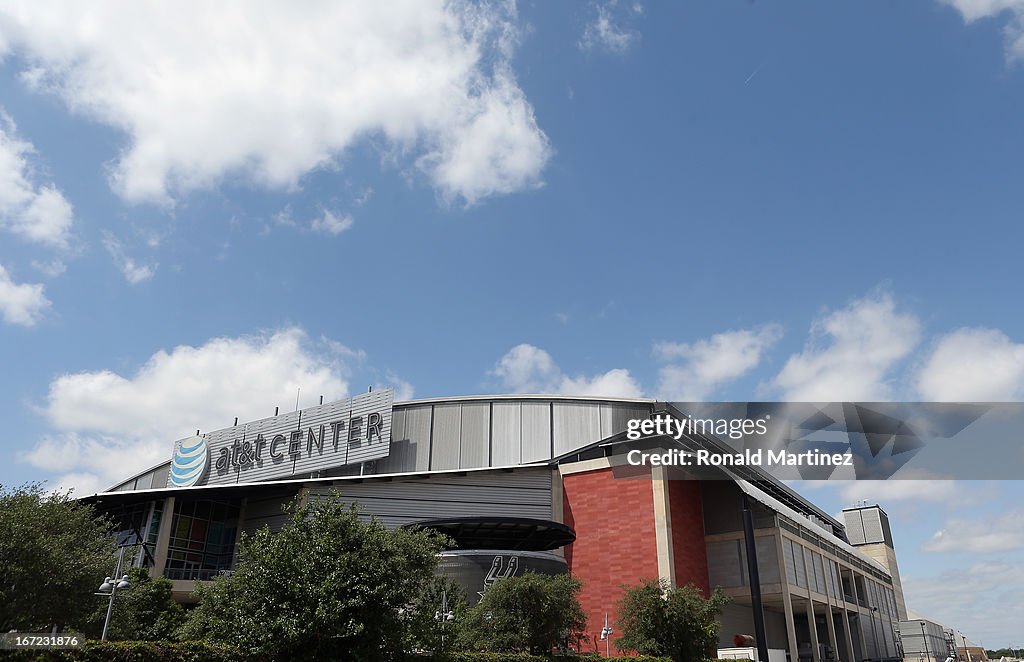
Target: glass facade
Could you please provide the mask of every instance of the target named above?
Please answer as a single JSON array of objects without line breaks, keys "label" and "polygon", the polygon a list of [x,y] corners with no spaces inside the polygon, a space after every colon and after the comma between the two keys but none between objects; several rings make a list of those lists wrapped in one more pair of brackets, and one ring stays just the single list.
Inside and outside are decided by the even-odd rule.
[{"label": "glass facade", "polygon": [[231,568],[238,527],[239,501],[176,500],[173,515],[165,576],[173,580],[207,580]]}]

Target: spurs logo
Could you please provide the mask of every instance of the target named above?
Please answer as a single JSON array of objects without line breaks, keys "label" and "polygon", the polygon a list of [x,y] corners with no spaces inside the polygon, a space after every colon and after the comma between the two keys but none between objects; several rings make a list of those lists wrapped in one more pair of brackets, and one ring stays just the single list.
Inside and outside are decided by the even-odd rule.
[{"label": "spurs logo", "polygon": [[493,558],[491,567],[484,579],[483,586],[483,590],[477,593],[482,598],[485,591],[493,584],[498,581],[515,575],[519,564],[519,556],[511,556],[507,558],[507,563],[505,563],[505,556],[498,555]]}]

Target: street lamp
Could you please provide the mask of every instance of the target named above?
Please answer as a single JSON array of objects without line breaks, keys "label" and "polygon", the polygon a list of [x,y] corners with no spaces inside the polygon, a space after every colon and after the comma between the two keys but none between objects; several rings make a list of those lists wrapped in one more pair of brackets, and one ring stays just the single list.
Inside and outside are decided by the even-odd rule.
[{"label": "street lamp", "polygon": [[611,636],[613,633],[613,628],[610,627],[609,622],[608,614],[606,611],[605,616],[604,628],[602,628],[600,638],[606,642],[606,657],[610,657],[610,646]]},{"label": "street lamp", "polygon": [[[112,614],[115,598],[118,590],[123,590],[130,587],[127,573],[118,580],[112,579],[109,575],[99,588],[99,592],[95,595],[109,596],[109,602],[103,629],[101,639],[106,641]],[[120,547],[114,577],[117,577],[120,573],[126,546]]]},{"label": "street lamp", "polygon": [[454,611],[448,609],[447,596],[446,591],[442,591],[442,601],[441,610],[435,612],[435,620],[441,623],[441,640],[442,648],[444,647],[445,639],[445,627],[446,623],[455,621],[455,616]]}]

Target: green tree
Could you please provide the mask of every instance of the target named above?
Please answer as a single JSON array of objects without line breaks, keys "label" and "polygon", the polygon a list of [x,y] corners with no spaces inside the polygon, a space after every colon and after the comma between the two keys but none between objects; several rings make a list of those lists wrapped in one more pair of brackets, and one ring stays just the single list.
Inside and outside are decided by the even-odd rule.
[{"label": "green tree", "polygon": [[105,576],[113,571],[114,544],[108,520],[97,515],[92,508],[72,499],[70,492],[45,492],[40,483],[30,483],[13,489],[0,485],[0,631],[45,631],[55,625],[79,627],[86,622],[95,608],[98,598],[94,594]]},{"label": "green tree", "polygon": [[277,659],[387,660],[399,657],[408,638],[404,611],[419,598],[433,579],[438,554],[448,541],[432,532],[417,530],[389,530],[375,520],[361,521],[357,509],[333,492],[324,498],[288,505],[293,518],[275,535],[266,527],[250,537],[243,535],[238,566],[231,575],[217,578],[208,588],[198,590],[199,602],[182,631],[184,636],[221,642]]},{"label": "green tree", "polygon": [[700,662],[710,657],[717,645],[720,626],[716,619],[729,600],[717,587],[709,598],[705,598],[699,589],[692,585],[672,589],[665,581],[649,579],[634,587],[627,587],[617,606],[618,615],[617,626],[622,635],[615,643],[620,649],[637,652],[642,655],[668,656],[675,662]]},{"label": "green tree", "polygon": [[[164,577],[152,578],[146,568],[132,568],[127,571],[131,587],[117,592],[108,635],[109,640],[164,641],[173,639],[185,620],[185,611],[172,597],[172,583]],[[84,631],[90,636],[98,639],[101,635],[108,604],[106,600],[101,601]]]},{"label": "green tree", "polygon": [[461,588],[451,579],[444,577],[437,577],[425,587],[424,591],[415,602],[402,611],[406,625],[408,640],[405,649],[430,651],[436,654],[448,652],[456,648],[458,623],[465,617],[468,606]]},{"label": "green tree", "polygon": [[485,591],[480,602],[468,611],[458,624],[460,648],[501,652],[520,652],[547,653],[553,648],[578,642],[586,625],[586,618],[577,598],[583,583],[569,574],[545,575],[529,572],[497,581]]}]

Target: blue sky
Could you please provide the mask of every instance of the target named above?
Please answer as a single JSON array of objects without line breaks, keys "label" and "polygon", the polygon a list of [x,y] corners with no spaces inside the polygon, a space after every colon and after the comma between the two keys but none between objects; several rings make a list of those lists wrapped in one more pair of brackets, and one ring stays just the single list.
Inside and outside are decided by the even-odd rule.
[{"label": "blue sky", "polygon": [[[0,483],[39,480],[89,493],[166,456],[172,439],[293,405],[297,387],[304,403],[390,384],[403,398],[524,391],[723,400],[1021,400],[1024,395],[1024,317],[1014,295],[1022,278],[1020,157],[1024,147],[1024,1],[974,0],[853,3],[669,3],[642,2],[373,5],[173,9],[51,6],[44,2],[0,10],[0,397],[8,404]],[[1024,622],[1006,603],[1024,590],[1024,492],[1018,483],[908,483],[808,486],[805,492],[831,512],[861,497],[880,500],[892,516],[911,605],[991,647],[1024,643]]]}]

